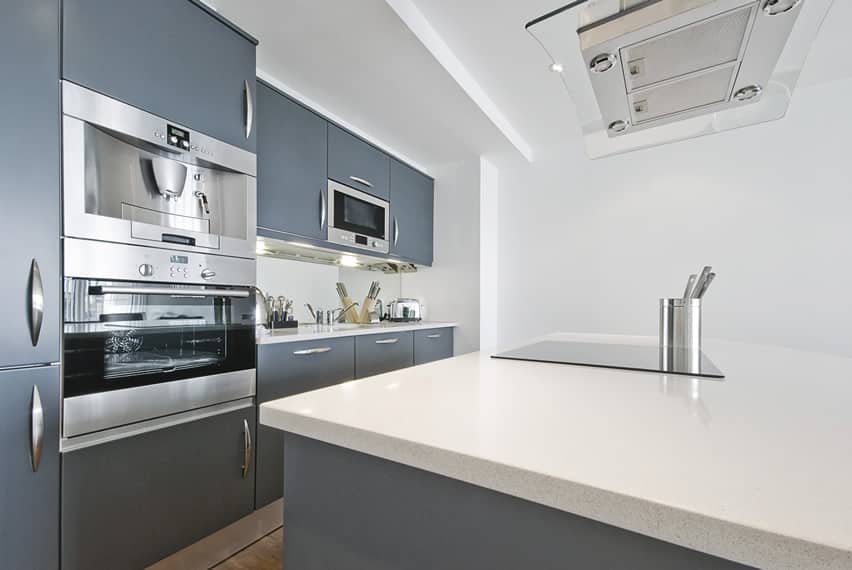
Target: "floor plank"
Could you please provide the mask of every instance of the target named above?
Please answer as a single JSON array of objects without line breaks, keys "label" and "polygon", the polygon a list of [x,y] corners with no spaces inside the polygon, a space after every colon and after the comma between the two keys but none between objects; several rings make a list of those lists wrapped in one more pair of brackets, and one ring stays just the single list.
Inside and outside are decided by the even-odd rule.
[{"label": "floor plank", "polygon": [[213,568],[215,570],[282,570],[283,529],[279,529],[264,537]]}]

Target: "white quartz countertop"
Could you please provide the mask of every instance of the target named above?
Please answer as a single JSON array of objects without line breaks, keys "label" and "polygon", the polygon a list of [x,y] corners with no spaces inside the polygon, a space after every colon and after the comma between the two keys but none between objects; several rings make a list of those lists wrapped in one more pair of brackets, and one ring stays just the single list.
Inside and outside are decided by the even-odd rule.
[{"label": "white quartz countertop", "polygon": [[302,325],[293,329],[280,329],[273,332],[264,331],[257,334],[257,345],[291,342],[297,342],[342,337],[356,336],[374,334],[382,334],[442,328],[451,328],[458,327],[457,323],[451,322],[423,322],[399,323],[385,322],[378,324],[359,325],[354,324],[318,325],[314,324]]},{"label": "white quartz countertop", "polygon": [[[772,347],[706,340],[704,351],[726,375],[725,380],[701,379],[653,373],[491,359],[488,354],[475,353],[331,387],[263,404],[259,415],[262,424],[423,469],[759,568],[852,568],[852,359]],[[651,345],[653,338],[590,335],[556,335],[565,340]]]}]

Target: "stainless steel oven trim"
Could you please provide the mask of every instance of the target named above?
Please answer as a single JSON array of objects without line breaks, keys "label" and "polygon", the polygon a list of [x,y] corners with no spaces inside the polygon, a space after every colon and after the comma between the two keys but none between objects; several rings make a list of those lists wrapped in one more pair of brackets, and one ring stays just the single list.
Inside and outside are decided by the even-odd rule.
[{"label": "stainless steel oven trim", "polygon": [[183,297],[219,297],[248,298],[251,293],[247,290],[197,289],[193,289],[170,287],[130,287],[108,286],[96,286],[89,288],[89,294],[97,296],[110,295],[153,295]]},{"label": "stainless steel oven trim", "polygon": [[[255,154],[206,135],[170,120],[157,116],[67,81],[62,81],[62,96],[63,114],[147,142],[173,155],[178,159],[184,162],[202,161],[227,168],[256,178],[257,168],[257,160]],[[165,124],[170,124],[190,132],[193,148],[182,151],[165,143]]]},{"label": "stainless steel oven trim", "polygon": [[[256,260],[193,252],[186,253],[196,269],[188,279],[181,274],[170,275],[169,266],[173,250],[97,241],[65,238],[63,242],[64,258],[64,276],[104,281],[124,281],[194,285],[218,286],[231,285],[253,287],[256,281]],[[197,270],[203,267],[215,273],[207,279],[202,278]],[[142,274],[141,267],[148,265],[151,270],[150,275]]]},{"label": "stainless steel oven trim", "polygon": [[[330,242],[379,253],[389,253],[388,237],[390,233],[390,206],[389,202],[329,179],[328,184],[328,194],[326,202],[328,227],[328,241]],[[380,238],[367,235],[368,243],[378,242],[378,246],[363,245],[355,243],[354,236],[361,235],[335,226],[335,191],[383,208],[384,214],[384,225],[385,229],[384,236]]]},{"label": "stainless steel oven trim", "polygon": [[151,420],[72,438],[61,438],[60,443],[60,452],[65,453],[147,433],[239,410],[254,407],[254,399],[250,397],[202,408]]},{"label": "stainless steel oven trim", "polygon": [[63,437],[70,438],[123,426],[226,402],[254,396],[256,389],[256,369],[243,370],[118,390],[65,398],[63,406]]}]

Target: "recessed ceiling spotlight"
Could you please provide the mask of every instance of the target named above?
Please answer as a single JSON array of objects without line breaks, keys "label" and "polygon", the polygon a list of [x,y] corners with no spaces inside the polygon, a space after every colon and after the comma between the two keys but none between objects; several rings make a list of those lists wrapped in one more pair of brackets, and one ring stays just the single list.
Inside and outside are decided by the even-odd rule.
[{"label": "recessed ceiling spotlight", "polygon": [[565,70],[564,69],[561,63],[555,62],[549,66],[550,71],[551,71],[555,73],[561,73]]}]

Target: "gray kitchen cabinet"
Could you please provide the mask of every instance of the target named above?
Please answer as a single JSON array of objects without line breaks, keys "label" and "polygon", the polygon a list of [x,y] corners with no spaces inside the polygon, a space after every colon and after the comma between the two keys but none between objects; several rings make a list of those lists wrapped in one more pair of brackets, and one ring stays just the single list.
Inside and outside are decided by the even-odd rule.
[{"label": "gray kitchen cabinet", "polygon": [[392,158],[390,172],[391,254],[421,265],[432,266],[433,259],[434,182],[431,178]]},{"label": "gray kitchen cabinet", "polygon": [[46,570],[59,568],[59,488],[60,466],[58,447],[59,433],[60,374],[58,366],[44,366],[0,372],[0,482],[0,568]]},{"label": "gray kitchen cabinet", "polygon": [[189,128],[253,152],[255,148],[254,110],[256,41],[224,21],[211,10],[198,2],[186,0],[63,0],[62,69],[64,78]]},{"label": "gray kitchen cabinet", "polygon": [[453,328],[441,328],[443,329],[420,330],[414,331],[414,364],[418,365],[443,359],[452,357],[454,353],[453,336]]},{"label": "gray kitchen cabinet", "polygon": [[119,568],[126,569],[143,568],[214,532],[252,512],[254,499],[254,471],[252,463],[244,470],[247,445],[246,428],[255,440],[256,408],[250,405],[245,408],[142,434],[64,453],[62,459],[61,561],[63,569]]},{"label": "gray kitchen cabinet", "polygon": [[[313,341],[260,345],[258,349],[258,377],[257,396],[258,404],[268,401],[332,385],[355,378],[355,340],[351,337]],[[278,430],[260,425],[258,429],[256,491],[256,509],[282,497],[283,491],[284,453],[284,434]]]},{"label": "gray kitchen cabinet", "polygon": [[412,331],[395,333],[367,335],[355,337],[355,372],[358,379],[412,366],[414,362],[414,344]]},{"label": "gray kitchen cabinet", "polygon": [[4,2],[0,19],[0,64],[5,76],[0,94],[0,192],[3,201],[0,207],[0,256],[3,262],[3,278],[0,282],[0,367],[58,362],[61,312],[59,177],[59,0],[10,0]]},{"label": "gray kitchen cabinet", "polygon": [[257,225],[264,230],[324,240],[327,235],[326,218],[324,208],[327,189],[327,121],[266,84],[258,81],[257,103],[259,116],[257,157],[258,175]]},{"label": "gray kitchen cabinet", "polygon": [[390,159],[386,154],[363,140],[333,124],[328,125],[328,177],[338,182],[385,200],[389,200],[390,174]]}]

